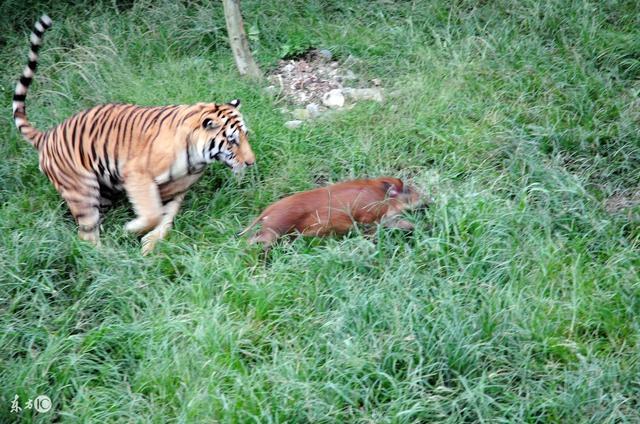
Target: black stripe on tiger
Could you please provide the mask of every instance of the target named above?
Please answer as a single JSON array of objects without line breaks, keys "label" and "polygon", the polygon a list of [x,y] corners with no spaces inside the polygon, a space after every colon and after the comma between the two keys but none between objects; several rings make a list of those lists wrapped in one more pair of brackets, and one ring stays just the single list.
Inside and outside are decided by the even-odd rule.
[{"label": "black stripe on tiger", "polygon": [[21,75],[15,89],[13,99],[13,114],[14,122],[18,130],[24,138],[37,148],[46,137],[29,123],[26,113],[26,107],[25,103],[28,90],[33,80],[34,75],[37,69],[38,52],[41,46],[43,36],[45,31],[51,27],[52,23],[51,19],[46,15],[42,15],[36,23],[30,36],[30,49],[28,57],[28,62]]},{"label": "black stripe on tiger", "polygon": [[38,21],[43,27],[46,30],[50,28],[52,24],[52,22],[50,18],[46,15],[43,15]]},{"label": "black stripe on tiger", "polygon": [[[32,77],[28,77],[24,75],[22,76],[21,76],[20,80],[19,80],[21,84],[27,88],[29,87],[32,81]],[[25,96],[26,98],[26,93]]]}]

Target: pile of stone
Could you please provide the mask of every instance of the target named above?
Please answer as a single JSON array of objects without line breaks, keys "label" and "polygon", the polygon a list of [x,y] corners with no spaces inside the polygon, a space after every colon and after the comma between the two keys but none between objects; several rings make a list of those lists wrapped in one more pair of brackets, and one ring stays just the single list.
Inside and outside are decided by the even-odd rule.
[{"label": "pile of stone", "polygon": [[353,88],[348,85],[358,85],[358,78],[348,67],[356,61],[351,57],[347,58],[342,65],[333,59],[332,53],[327,50],[312,50],[297,60],[282,60],[276,69],[268,77],[270,84],[266,89],[269,94],[281,97],[294,107],[283,110],[293,118],[285,123],[286,127],[291,129],[299,127],[307,120],[315,119],[332,110],[339,110],[352,107],[357,101],[366,100],[381,102],[385,99],[378,79],[371,80],[372,86],[367,88]]}]

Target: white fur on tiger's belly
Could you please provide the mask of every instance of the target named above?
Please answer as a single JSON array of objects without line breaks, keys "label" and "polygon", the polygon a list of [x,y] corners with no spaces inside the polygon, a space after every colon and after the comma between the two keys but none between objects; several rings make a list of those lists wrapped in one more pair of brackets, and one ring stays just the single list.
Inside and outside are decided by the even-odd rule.
[{"label": "white fur on tiger's belly", "polygon": [[154,178],[156,184],[163,184],[172,180],[180,179],[185,176],[189,173],[187,155],[186,149],[179,154],[169,168],[164,172]]}]

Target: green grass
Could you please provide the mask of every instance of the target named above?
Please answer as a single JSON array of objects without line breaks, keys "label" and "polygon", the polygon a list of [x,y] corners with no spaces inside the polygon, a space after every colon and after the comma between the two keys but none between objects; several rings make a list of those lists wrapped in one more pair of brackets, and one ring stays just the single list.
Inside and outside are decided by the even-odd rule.
[{"label": "green grass", "polygon": [[[283,128],[282,104],[266,95],[260,86],[238,78],[227,43],[221,4],[205,0],[193,2],[81,2],[52,4],[5,1],[0,6],[0,157],[0,422],[357,422],[361,423],[490,422],[640,422],[640,238],[638,208],[609,214],[603,204],[611,194],[637,190],[640,178],[639,86],[640,68],[640,5],[635,1],[525,1],[310,2],[242,1],[245,24],[259,34],[251,45],[263,70],[272,68],[283,51],[311,46],[330,48],[338,58],[357,57],[353,70],[364,78],[380,78],[391,95],[384,104],[362,103],[338,116],[291,131]],[[9,107],[15,82],[26,60],[28,30],[43,10],[55,20],[42,49],[40,70],[27,100],[29,116],[39,128],[51,127],[76,111],[103,101],[133,102],[146,105],[241,99],[259,166],[238,183],[223,166],[212,166],[189,194],[172,233],[153,256],[141,257],[139,241],[121,229],[133,213],[125,203],[107,213],[100,250],[76,240],[76,227],[56,191],[38,169],[36,152],[16,134]],[[410,236],[380,228],[374,241],[355,232],[342,239],[283,241],[265,262],[235,234],[269,203],[288,193],[311,188],[319,176],[330,181],[384,174],[408,178],[436,199],[428,213],[411,215],[417,230]],[[54,401],[51,413],[12,415],[9,405],[16,394],[24,401],[45,393]]]}]

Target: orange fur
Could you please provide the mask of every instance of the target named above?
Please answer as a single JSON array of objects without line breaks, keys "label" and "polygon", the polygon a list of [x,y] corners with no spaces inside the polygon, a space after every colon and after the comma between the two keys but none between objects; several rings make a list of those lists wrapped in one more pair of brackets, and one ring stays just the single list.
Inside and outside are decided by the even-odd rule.
[{"label": "orange fur", "polygon": [[394,219],[405,209],[417,206],[420,202],[421,196],[414,188],[405,185],[400,179],[389,177],[382,177],[374,179],[365,179],[344,182],[288,196],[270,205],[244,230],[238,235],[243,235],[259,224],[263,228],[250,238],[250,243],[261,243],[267,247],[282,235],[297,232],[306,236],[325,236],[331,234],[344,234],[356,223],[367,224],[382,222],[386,225],[410,230],[413,226],[407,221]]},{"label": "orange fur", "polygon": [[97,244],[99,240],[100,205],[107,203],[104,195],[124,190],[133,205],[137,217],[125,226],[128,231],[147,234],[143,239],[143,252],[148,253],[159,239],[165,236],[182,201],[186,190],[200,178],[207,164],[216,160],[222,162],[237,171],[256,162],[248,140],[246,126],[238,109],[240,102],[235,100],[225,104],[206,103],[153,107],[145,107],[127,104],[104,104],[78,113],[46,132],[39,131],[30,124],[26,116],[25,98],[37,64],[37,54],[44,31],[50,27],[52,21],[45,15],[36,24],[31,40],[29,63],[16,87],[13,105],[15,123],[22,136],[38,149],[41,168],[67,203],[79,226],[79,237]]}]

